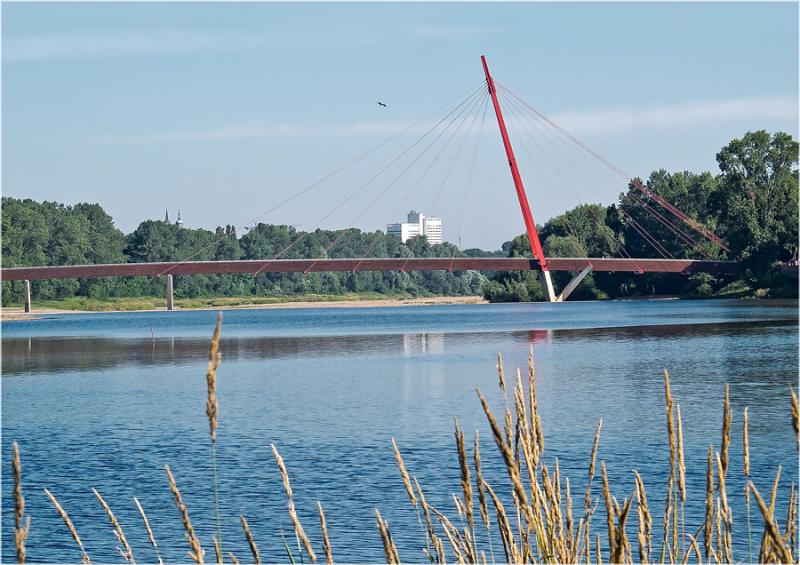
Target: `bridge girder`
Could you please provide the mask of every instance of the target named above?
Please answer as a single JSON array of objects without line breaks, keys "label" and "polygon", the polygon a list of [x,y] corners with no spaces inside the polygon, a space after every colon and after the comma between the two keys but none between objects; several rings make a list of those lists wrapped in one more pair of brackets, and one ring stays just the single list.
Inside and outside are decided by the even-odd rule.
[{"label": "bridge girder", "polygon": [[[2,268],[2,280],[8,281],[77,278],[96,278],[126,276],[162,276],[167,275],[285,273],[330,272],[419,271],[433,270],[456,271],[520,271],[541,270],[538,261],[525,258],[507,258],[503,257],[481,258],[457,257],[453,258],[431,258],[309,259],[198,261],[152,263],[136,263]],[[626,272],[641,273],[645,272],[676,273],[686,275],[703,272],[715,274],[734,274],[740,271],[738,262],[731,261],[592,258],[549,258],[547,264],[550,271],[565,271],[580,272],[591,264],[593,272]]]}]

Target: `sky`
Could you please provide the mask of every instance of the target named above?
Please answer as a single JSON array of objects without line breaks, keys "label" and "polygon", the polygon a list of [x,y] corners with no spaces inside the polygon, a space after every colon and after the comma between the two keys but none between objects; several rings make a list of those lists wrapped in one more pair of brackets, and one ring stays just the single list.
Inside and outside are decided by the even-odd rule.
[{"label": "sky", "polygon": [[[798,134],[798,4],[786,3],[2,3],[2,189],[5,196],[74,203],[99,202],[127,234],[143,220],[181,214],[186,226],[210,228],[232,223],[241,233],[255,218],[305,229],[356,227],[371,231],[403,219],[410,208],[442,217],[445,238],[466,247],[493,249],[525,230],[492,108],[486,105],[480,56],[486,54],[494,78],[626,174],[646,178],[653,170],[717,172],[715,155],[727,142],[757,128]],[[625,187],[625,179],[601,165],[577,145],[500,96],[535,219],[540,223],[582,202],[611,203]],[[275,210],[270,209],[388,139],[379,149]],[[446,115],[476,89],[478,93],[450,117]]]}]

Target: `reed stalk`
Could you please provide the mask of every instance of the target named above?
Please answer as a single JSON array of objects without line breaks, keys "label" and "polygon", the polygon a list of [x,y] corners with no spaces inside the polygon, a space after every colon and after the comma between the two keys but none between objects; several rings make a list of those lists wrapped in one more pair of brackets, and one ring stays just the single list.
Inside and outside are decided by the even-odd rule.
[{"label": "reed stalk", "polygon": [[726,383],[723,411],[723,421],[720,457],[723,475],[726,474],[728,466],[728,459],[730,440],[730,433],[732,422],[732,415],[730,406],[729,389],[729,385]]},{"label": "reed stalk", "polygon": [[242,526],[247,542],[253,556],[254,564],[260,564],[261,560],[259,550],[255,540],[253,536],[248,522],[244,515],[240,515],[240,522]]},{"label": "reed stalk", "polygon": [[481,468],[481,458],[479,444],[479,434],[476,429],[474,440],[474,464],[476,473],[476,477],[475,481],[479,499],[479,506],[481,519],[485,526],[488,541],[491,560],[495,564],[495,558],[494,554],[488,509]]},{"label": "reed stalk", "polygon": [[723,520],[725,526],[724,535],[722,542],[723,554],[729,562],[733,562],[732,553],[731,541],[732,519],[732,515],[727,496],[725,473],[722,465],[720,453],[716,453],[716,460],[718,475],[718,485],[719,499],[721,503],[721,508]]},{"label": "reed stalk", "polygon": [[677,433],[678,471],[678,482],[680,498],[680,516],[681,526],[680,553],[683,553],[683,541],[686,536],[685,527],[685,511],[686,491],[685,476],[686,472],[684,456],[684,448],[682,422],[680,404],[676,404]]},{"label": "reed stalk", "polygon": [[326,563],[331,564],[333,563],[331,544],[328,534],[326,520],[323,508],[321,502],[318,501],[317,503],[323,540],[323,549],[326,559]]},{"label": "reed stalk", "polygon": [[376,509],[376,516],[379,529],[383,543],[386,557],[389,564],[397,564],[401,563],[396,547],[389,531],[388,523],[382,517],[379,510]]},{"label": "reed stalk", "polygon": [[297,514],[293,498],[293,494],[286,467],[284,462],[275,445],[273,443],[271,447],[275,458],[277,462],[284,486],[288,501],[288,511],[295,530],[295,534],[303,544],[308,555],[312,562],[316,562],[316,555],[313,550],[310,542],[305,532]]},{"label": "reed stalk", "polygon": [[[745,407],[743,413],[743,471],[746,481],[750,480],[749,440],[748,419],[748,408]],[[750,491],[745,484],[744,493],[747,515],[748,541],[748,558],[749,562],[753,562],[752,532],[751,517]]]},{"label": "reed stalk", "polygon": [[164,465],[170,486],[171,491],[175,499],[175,503],[181,515],[182,523],[186,533],[186,538],[190,548],[188,554],[192,560],[200,564],[204,563],[204,558],[205,552],[202,547],[196,534],[189,516],[188,511],[170,468],[168,465]]},{"label": "reed stalk", "polygon": [[423,512],[427,528],[428,537],[435,551],[435,556],[428,550],[428,556],[430,560],[439,563],[445,563],[445,555],[443,545],[440,539],[436,534],[431,515],[431,509],[427,503],[422,489],[416,477],[412,477],[419,498],[419,502]]},{"label": "reed stalk", "polygon": [[798,397],[793,388],[790,387],[791,403],[791,408],[792,422],[793,428],[795,432],[796,438],[796,444],[799,451],[800,449],[800,407],[798,403]]},{"label": "reed stalk", "polygon": [[114,514],[112,510],[97,490],[93,488],[92,491],[109,517],[110,522],[114,530],[115,535],[122,546],[122,548],[116,548],[126,561],[130,563],[135,563],[132,550],[128,542],[121,525]]},{"label": "reed stalk", "polygon": [[401,454],[400,453],[396,442],[393,437],[391,440],[393,450],[403,481],[404,486],[408,497],[413,507],[417,507],[418,502],[415,495],[408,472]]},{"label": "reed stalk", "polygon": [[391,441],[394,455],[398,465],[406,492],[410,502],[414,508],[420,532],[425,540],[425,550],[430,556],[430,541],[423,527],[418,501],[414,492],[409,474],[405,465],[405,463],[394,438]]},{"label": "reed stalk", "polygon": [[529,524],[533,524],[534,521],[531,509],[528,503],[528,499],[522,482],[518,466],[514,458],[510,445],[504,441],[502,432],[500,430],[486,400],[479,390],[477,392],[485,414],[489,422],[497,445],[500,450],[506,465],[506,468],[514,488],[514,492],[519,499],[522,512]]},{"label": "reed stalk", "polygon": [[221,362],[221,355],[219,348],[222,318],[222,314],[218,313],[209,351],[209,359],[207,373],[207,392],[206,413],[208,418],[211,443],[211,456],[212,478],[214,497],[216,529],[216,539],[219,546],[216,550],[218,561],[220,561],[222,550],[221,521],[216,446],[219,406],[216,391],[217,370]]},{"label": "reed stalk", "polygon": [[589,560],[589,548],[590,542],[589,537],[589,529],[592,512],[591,509],[591,491],[592,483],[596,468],[596,460],[599,444],[600,435],[603,422],[602,417],[598,422],[594,435],[588,471],[588,477],[584,500],[584,517],[586,536],[586,542],[585,542],[587,554],[586,555],[587,563]]},{"label": "reed stalk", "polygon": [[154,534],[149,521],[143,508],[137,497],[134,497],[134,501],[140,514],[146,531],[148,535],[148,539],[150,544],[153,548],[157,558],[159,565],[162,565],[163,563]]},{"label": "reed stalk", "polygon": [[216,562],[218,565],[223,563],[222,551],[220,541],[217,536],[212,536],[212,540],[215,552]]},{"label": "reed stalk", "polygon": [[[464,498],[464,508],[472,539],[475,540],[475,527],[473,511],[473,493],[467,455],[464,439],[464,435],[460,427],[456,418],[454,418],[455,436],[460,468],[461,474],[461,485]],[[477,547],[472,547],[473,562],[477,560]]]},{"label": "reed stalk", "polygon": [[13,460],[12,464],[14,483],[15,519],[14,536],[17,560],[21,564],[26,562],[26,552],[25,541],[29,535],[30,527],[30,517],[25,517],[25,501],[22,491],[21,477],[22,471],[21,461],[18,444],[14,441],[13,446]]},{"label": "reed stalk", "polygon": [[538,462],[538,458],[544,449],[544,436],[541,419],[539,414],[537,397],[536,392],[536,374],[535,370],[533,346],[531,344],[528,363],[529,389],[530,419],[530,426],[531,433],[535,433],[536,439],[536,449],[534,452],[536,462]]},{"label": "reed stalk", "polygon": [[798,525],[797,514],[798,501],[797,494],[794,483],[792,483],[790,488],[789,503],[787,507],[786,524],[786,531],[784,535],[784,539],[795,555],[797,547],[795,542],[795,538]]},{"label": "reed stalk", "polygon": [[82,563],[89,565],[91,561],[83,545],[80,537],[69,516],[52,493],[47,489],[43,490],[61,517],[79,548],[82,555],[81,559]]},{"label": "reed stalk", "polygon": [[[483,474],[478,432],[474,439],[474,474],[469,468],[468,452],[459,422],[454,419],[454,432],[459,466],[461,495],[453,495],[457,516],[452,519],[428,503],[417,478],[409,474],[396,442],[391,442],[407,495],[417,514],[421,534],[425,539],[425,553],[431,562],[443,564],[451,556],[459,563],[488,563],[476,536],[474,508],[476,489],[480,519],[486,528],[487,543],[494,563],[489,499],[492,503],[507,563],[604,561],[627,564],[634,561],[629,532],[636,532],[639,560],[644,563],[654,560],[653,520],[643,479],[635,470],[635,495],[625,497],[621,505],[612,493],[605,462],[601,460],[602,501],[592,499],[592,488],[603,421],[597,423],[591,450],[584,501],[584,516],[576,523],[573,514],[571,481],[563,475],[557,457],[551,472],[543,457],[544,437],[535,393],[535,372],[532,350],[529,358],[527,398],[520,370],[513,388],[513,403],[509,402],[509,392],[501,359],[498,355],[498,382],[504,398],[503,429],[480,391],[476,391],[510,482],[510,492],[491,487]],[[699,562],[733,562],[733,515],[727,491],[726,477],[732,416],[727,385],[723,412],[722,443],[719,453],[709,446],[706,477],[705,517],[694,534],[685,532],[684,505],[688,499],[681,409],[672,398],[669,373],[664,371],[664,386],[670,466],[660,561],[686,564],[693,552]],[[777,471],[768,503],[763,500],[750,479],[749,414],[745,408],[743,420],[743,468],[747,486],[745,493],[748,511],[748,539],[752,556],[749,496],[754,496],[764,519],[763,539],[758,559],[765,562],[793,562],[797,527],[797,492],[792,484],[784,532],[779,527],[775,512],[781,468]],[[213,539],[216,561],[222,563],[222,553],[215,455],[218,409],[215,375],[219,366],[219,334],[222,320],[218,317],[209,357],[207,415],[212,446],[217,534]],[[317,559],[298,516],[286,466],[275,445],[271,445],[286,493],[301,564],[305,552],[313,563]],[[15,539],[18,561],[25,562],[25,540],[31,519],[25,520],[25,502],[22,496],[19,450],[14,444]],[[203,564],[204,553],[171,470],[165,465],[170,487],[181,516],[192,560]],[[400,556],[386,520],[376,508],[376,519],[387,563],[400,563]],[[120,524],[99,493],[95,490],[120,542],[122,556],[133,564],[133,553]],[[605,503],[608,537],[606,549],[599,533],[591,529],[591,519],[601,502]],[[83,563],[89,563],[89,558],[69,516],[50,492],[45,490],[81,550]],[[317,502],[325,561],[333,563],[330,537],[322,504]],[[138,499],[134,499],[159,563],[163,563],[153,531]],[[255,563],[262,562],[246,518],[239,517]],[[792,390],[792,422],[796,429],[796,398]],[[289,561],[294,564],[294,557],[281,532]],[[702,556],[699,540],[702,533],[705,552]],[[231,562],[238,563],[236,556],[228,551]]]},{"label": "reed stalk", "polygon": [[484,482],[484,487],[489,494],[495,507],[497,519],[506,556],[506,563],[519,563],[521,560],[520,555],[509,519],[504,506],[488,483]]},{"label": "reed stalk", "polygon": [[765,522],[765,531],[768,535],[772,546],[780,559],[782,563],[793,563],[794,561],[790,548],[786,547],[785,543],[775,520],[772,510],[768,508],[756,487],[752,482],[748,482],[748,488],[752,491]]},{"label": "reed stalk", "polygon": [[634,471],[636,482],[637,509],[639,525],[640,561],[644,563],[648,561],[652,546],[652,516],[649,510],[645,486],[641,477],[638,471]]},{"label": "reed stalk", "polygon": [[706,509],[704,525],[704,539],[705,559],[708,560],[712,549],[713,529],[714,492],[715,488],[713,461],[713,448],[709,446],[707,458],[706,487]]}]

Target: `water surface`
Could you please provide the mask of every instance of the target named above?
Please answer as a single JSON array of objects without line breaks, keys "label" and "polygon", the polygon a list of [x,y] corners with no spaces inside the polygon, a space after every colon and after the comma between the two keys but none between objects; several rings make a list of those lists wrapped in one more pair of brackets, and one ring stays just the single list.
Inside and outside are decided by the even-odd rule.
[{"label": "water surface", "polygon": [[[336,560],[372,562],[384,558],[373,514],[376,507],[387,517],[403,559],[422,562],[416,516],[408,504],[389,441],[396,437],[411,472],[419,477],[430,502],[454,514],[451,493],[459,492],[459,472],[452,432],[452,417],[457,417],[468,436],[480,429],[485,470],[491,482],[507,493],[507,479],[474,393],[479,387],[498,410],[503,400],[497,390],[496,355],[501,351],[508,372],[525,365],[532,346],[536,357],[538,398],[546,435],[546,457],[551,467],[556,459],[577,493],[584,490],[593,431],[601,416],[604,420],[599,457],[606,461],[614,493],[620,500],[633,492],[632,468],[642,473],[654,506],[664,494],[668,467],[662,369],[670,369],[673,395],[682,410],[688,472],[687,524],[697,524],[703,508],[707,446],[719,448],[724,387],[728,382],[735,416],[728,491],[736,506],[741,498],[741,412],[749,406],[752,477],[763,493],[782,463],[785,488],[798,473],[787,390],[797,382],[798,359],[796,301],[634,301],[551,304],[468,305],[373,308],[243,310],[225,311],[218,386],[220,417],[218,453],[224,546],[244,559],[249,553],[237,519],[246,515],[267,561],[286,560],[281,533],[293,544],[285,498],[269,445],[277,444],[289,468],[300,516],[319,549],[317,499],[324,505]],[[25,495],[32,523],[28,554],[31,561],[76,561],[80,556],[62,522],[41,491],[50,488],[71,515],[89,553],[95,561],[119,561],[114,535],[90,489],[96,486],[114,509],[141,561],[154,560],[132,499],[137,496],[148,513],[165,559],[185,560],[186,544],[162,465],[172,467],[195,525],[210,553],[214,522],[208,425],[205,415],[207,351],[215,313],[197,311],[56,316],[3,323],[3,490],[11,493],[10,444],[18,440],[23,453]],[[13,560],[13,499],[3,498],[3,560]],[[734,529],[746,527],[740,509],[735,506]],[[737,552],[747,551],[739,537]]]}]

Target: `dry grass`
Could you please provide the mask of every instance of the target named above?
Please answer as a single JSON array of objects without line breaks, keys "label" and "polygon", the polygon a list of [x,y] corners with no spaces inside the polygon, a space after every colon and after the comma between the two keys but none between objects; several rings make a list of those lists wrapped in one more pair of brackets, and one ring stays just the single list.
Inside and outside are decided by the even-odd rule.
[{"label": "dry grass", "polygon": [[221,354],[219,350],[219,346],[222,318],[221,314],[218,314],[215,329],[212,338],[209,354],[209,360],[207,372],[207,395],[206,412],[209,422],[211,442],[215,442],[218,428],[218,401],[216,395],[216,372],[220,365],[221,361]]},{"label": "dry grass", "polygon": [[189,516],[187,508],[183,500],[172,473],[168,465],[164,465],[169,482],[170,489],[175,499],[175,503],[181,515],[182,522],[186,533],[186,538],[190,548],[188,554],[191,559],[200,564],[204,563],[204,558],[205,552],[202,547],[196,534]]},{"label": "dry grass", "polygon": [[219,348],[222,319],[222,314],[218,312],[215,328],[212,336],[207,373],[207,393],[206,412],[209,422],[211,445],[211,462],[215,512],[216,534],[214,545],[217,562],[222,562],[222,551],[221,520],[219,494],[219,484],[217,474],[216,441],[218,425],[218,416],[219,406],[216,391],[217,370],[220,366],[222,357]]},{"label": "dry grass", "polygon": [[330,564],[333,563],[331,544],[327,529],[327,524],[323,508],[321,502],[318,501],[317,504],[319,513],[321,530],[323,541],[323,550],[326,557],[326,563]]},{"label": "dry grass", "polygon": [[302,542],[307,553],[312,562],[316,562],[316,555],[301,523],[297,514],[293,497],[293,493],[287,470],[283,459],[279,453],[275,445],[271,445],[272,450],[277,463],[284,486],[287,498],[289,514],[295,530],[296,534]]},{"label": "dry grass", "polygon": [[52,503],[61,517],[81,552],[81,561],[85,564],[89,565],[91,561],[73,524],[69,516],[53,494],[49,490],[45,489],[45,493]]},{"label": "dry grass", "polygon": [[[499,419],[480,390],[476,391],[508,480],[490,483],[481,466],[481,451],[476,431],[471,456],[458,420],[454,420],[455,450],[460,471],[460,495],[453,495],[456,513],[451,519],[444,508],[431,506],[417,477],[410,472],[394,439],[390,442],[408,499],[419,520],[421,554],[406,554],[410,561],[488,563],[486,548],[495,564],[492,539],[501,541],[503,554],[497,556],[500,561],[512,563],[573,563],[606,562],[719,563],[743,560],[733,552],[734,520],[728,481],[732,418],[729,390],[725,388],[720,449],[709,446],[706,470],[705,512],[701,522],[686,525],[682,508],[689,497],[681,410],[673,400],[669,374],[663,373],[669,468],[661,533],[654,531],[654,519],[643,477],[634,469],[628,491],[619,500],[611,490],[606,462],[599,459],[602,493],[597,497],[591,491],[601,444],[602,419],[597,425],[588,459],[588,474],[581,515],[575,516],[569,479],[562,476],[557,458],[548,465],[543,428],[536,397],[536,374],[531,350],[526,384],[518,370],[515,381],[507,380],[501,356],[497,360],[498,384],[504,402]],[[770,563],[797,563],[798,495],[792,484],[784,520],[780,520],[775,510],[781,468],[774,479],[768,503],[750,480],[750,452],[747,409],[743,419],[743,478],[748,485],[743,493],[748,509],[748,533],[750,537],[749,502],[751,495],[756,500],[763,522],[758,561]],[[275,445],[271,445],[285,491],[289,516],[299,543],[312,563],[317,559],[313,545],[300,522],[286,465]],[[218,409],[215,380],[220,358],[219,343],[221,322],[218,318],[209,356],[207,413],[213,447],[217,441]],[[14,473],[15,535],[18,561],[24,562],[28,522],[23,525],[25,504],[21,492],[21,462],[15,443]],[[181,518],[193,561],[203,563],[205,554],[169,466],[164,466]],[[402,562],[387,520],[375,509],[377,528],[387,563]],[[98,492],[94,491],[107,513],[121,546],[120,554],[133,563],[133,553],[118,521]],[[334,562],[326,519],[321,503],[317,503],[322,551],[328,564]],[[90,561],[74,525],[54,496],[45,491],[80,549],[84,564]],[[261,563],[261,556],[246,518],[239,517],[254,563]],[[134,499],[159,562],[161,558],[151,526],[138,500]],[[791,391],[791,423],[798,432],[797,396]],[[224,560],[219,533],[213,540],[217,562]],[[594,514],[602,502],[606,519],[596,528]],[[477,532],[474,507],[477,502],[482,532]],[[234,553],[227,552],[230,562],[239,563]],[[286,546],[289,561],[295,560]]]},{"label": "dry grass", "polygon": [[134,563],[133,553],[122,528],[114,513],[106,502],[97,490],[93,488],[92,491],[109,517],[110,522],[114,530],[115,535],[120,543],[122,547],[118,547],[117,550],[128,563]]},{"label": "dry grass", "polygon": [[160,554],[155,536],[150,525],[150,523],[138,498],[134,497],[134,501],[140,514],[146,531],[148,536],[148,540],[155,553],[159,564],[164,564]]},{"label": "dry grass", "polygon": [[25,518],[24,514],[25,510],[25,500],[22,494],[21,478],[22,468],[18,445],[15,441],[13,444],[13,460],[12,464],[13,468],[14,486],[15,516],[15,520],[14,535],[17,559],[18,563],[25,563],[26,555],[25,541],[28,536],[30,528],[30,517]]},{"label": "dry grass", "polygon": [[260,552],[253,536],[250,529],[249,524],[244,515],[240,516],[240,521],[253,557],[253,559],[255,564],[260,564],[261,562]]}]

